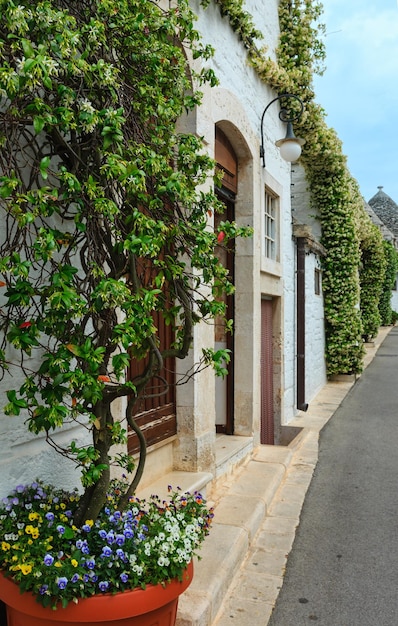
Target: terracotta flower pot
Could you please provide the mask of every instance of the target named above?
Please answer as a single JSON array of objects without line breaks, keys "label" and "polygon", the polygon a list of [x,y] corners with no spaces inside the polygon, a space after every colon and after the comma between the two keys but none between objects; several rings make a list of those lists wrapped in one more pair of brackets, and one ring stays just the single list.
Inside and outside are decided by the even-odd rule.
[{"label": "terracotta flower pot", "polygon": [[21,594],[18,586],[0,572],[0,599],[7,605],[7,626],[85,626],[140,626],[173,626],[175,622],[179,597],[192,581],[193,567],[192,562],[188,567],[182,581],[174,580],[164,586],[160,585],[148,585],[145,590],[137,589],[122,592],[114,595],[105,594],[79,600],[78,604],[70,603],[65,609],[59,608],[55,611],[50,608],[45,608],[37,602],[35,596],[28,592]]}]

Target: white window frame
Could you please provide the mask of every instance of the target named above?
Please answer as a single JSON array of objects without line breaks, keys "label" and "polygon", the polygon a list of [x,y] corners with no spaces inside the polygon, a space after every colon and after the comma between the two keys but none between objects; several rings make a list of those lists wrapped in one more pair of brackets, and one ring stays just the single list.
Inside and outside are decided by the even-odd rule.
[{"label": "white window frame", "polygon": [[262,253],[265,258],[269,260],[279,262],[280,220],[280,197],[267,187],[265,187],[264,196],[263,228],[262,249]]}]

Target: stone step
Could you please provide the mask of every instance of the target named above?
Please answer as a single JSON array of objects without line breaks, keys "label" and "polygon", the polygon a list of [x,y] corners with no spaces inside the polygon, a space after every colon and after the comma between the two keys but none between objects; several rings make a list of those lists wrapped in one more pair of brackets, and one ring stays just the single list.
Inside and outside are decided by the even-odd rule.
[{"label": "stone step", "polygon": [[181,491],[193,493],[198,490],[205,498],[207,485],[213,480],[213,474],[209,472],[193,472],[173,471],[151,483],[149,486],[142,489],[138,488],[137,495],[142,498],[148,498],[153,494],[157,494],[161,499],[167,498],[169,485],[174,490],[180,489]]}]

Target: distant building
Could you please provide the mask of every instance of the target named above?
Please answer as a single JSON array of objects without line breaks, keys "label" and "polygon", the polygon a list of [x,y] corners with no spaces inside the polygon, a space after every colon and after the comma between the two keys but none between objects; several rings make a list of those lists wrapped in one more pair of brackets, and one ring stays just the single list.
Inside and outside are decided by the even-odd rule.
[{"label": "distant building", "polygon": [[398,206],[383,190],[383,186],[379,186],[378,191],[368,202],[369,205],[374,212],[392,234],[397,241],[398,239]]},{"label": "distant building", "polygon": [[[398,250],[398,206],[390,196],[383,191],[383,186],[378,186],[378,192],[370,199],[365,207],[371,217],[373,222],[380,227],[382,233],[385,240],[390,241]],[[391,306],[394,311],[398,311],[398,293],[397,289],[398,279],[398,275],[392,295]]]}]

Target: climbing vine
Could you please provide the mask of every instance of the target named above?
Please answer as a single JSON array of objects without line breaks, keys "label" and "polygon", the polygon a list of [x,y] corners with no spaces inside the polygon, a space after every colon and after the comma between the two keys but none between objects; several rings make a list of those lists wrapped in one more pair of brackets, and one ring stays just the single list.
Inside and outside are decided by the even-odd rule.
[{"label": "climbing vine", "polygon": [[390,242],[383,240],[384,255],[386,260],[386,269],[379,304],[379,309],[382,325],[388,325],[393,323],[393,313],[391,303],[392,290],[394,287],[398,270],[398,255],[396,250]]},{"label": "climbing vine", "polygon": [[383,238],[381,233],[377,226],[372,223],[369,216],[360,214],[359,231],[361,242],[360,285],[360,306],[363,330],[363,340],[368,341],[376,336],[381,323],[379,304],[383,289],[387,262],[383,245]]},{"label": "climbing vine", "polygon": [[363,202],[348,170],[341,143],[333,129],[327,127],[323,112],[314,100],[312,78],[314,71],[319,71],[324,52],[319,29],[313,26],[321,18],[322,4],[308,0],[281,0],[280,8],[281,43],[278,50],[278,61],[291,76],[294,84],[294,93],[299,93],[305,103],[306,115],[299,121],[298,132],[306,137],[306,144],[303,151],[302,162],[305,168],[313,206],[320,216],[322,227],[322,243],[328,252],[323,261],[323,276],[327,370],[329,374],[356,372],[361,370],[363,353],[362,336],[362,322],[360,310],[360,284],[359,280],[360,242],[356,219],[359,206]]}]

